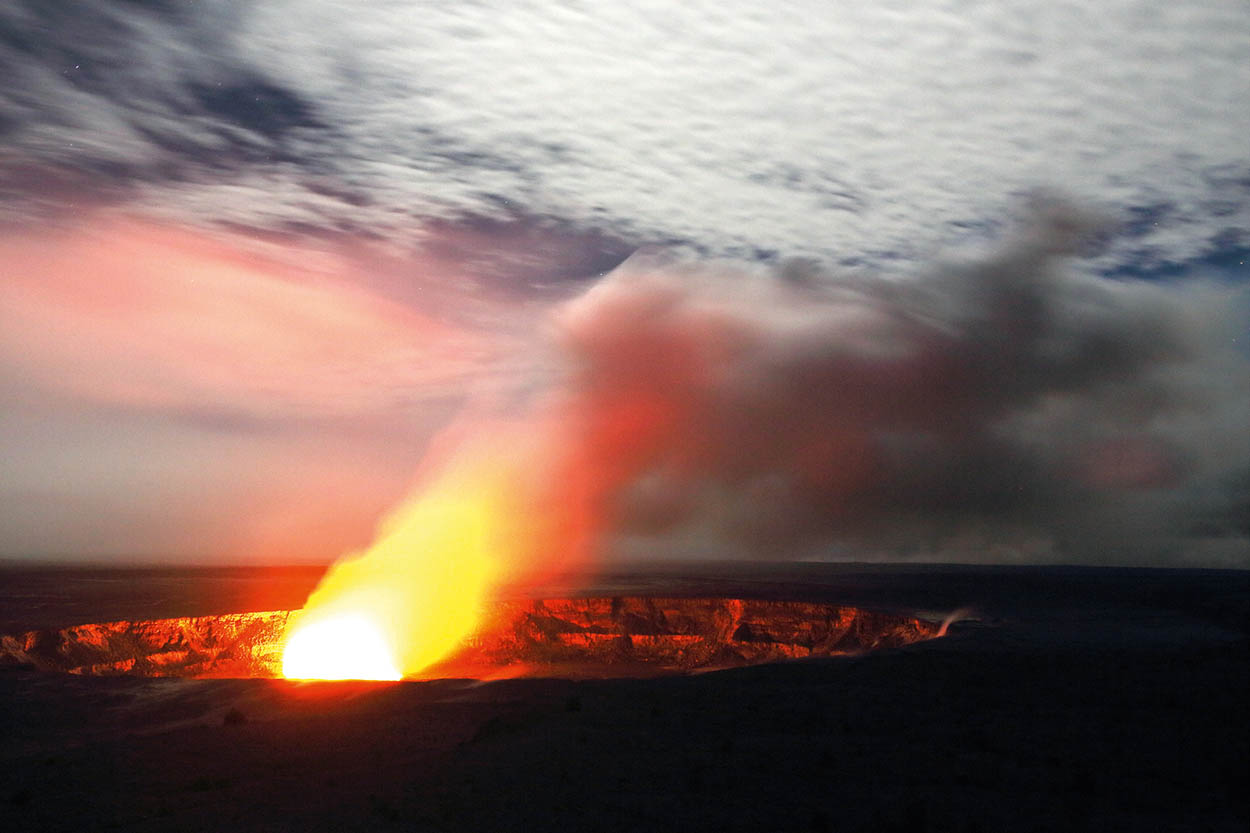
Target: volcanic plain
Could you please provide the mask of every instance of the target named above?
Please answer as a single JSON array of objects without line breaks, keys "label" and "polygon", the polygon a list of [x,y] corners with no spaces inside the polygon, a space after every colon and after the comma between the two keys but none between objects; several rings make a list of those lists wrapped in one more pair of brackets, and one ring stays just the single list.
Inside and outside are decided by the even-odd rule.
[{"label": "volcanic plain", "polygon": [[[257,677],[151,676],[179,658],[121,667],[47,666],[9,649],[0,671],[0,826],[4,830],[429,830],[786,830],[807,831],[1244,830],[1250,818],[1242,769],[1250,754],[1246,697],[1250,681],[1250,577],[1245,572],[1092,568],[728,563],[638,566],[606,573],[584,586],[533,588],[529,597],[504,600],[511,622],[538,609],[554,621],[578,621],[590,635],[572,641],[600,646],[598,670],[551,663],[551,654],[531,655],[529,663],[499,663],[499,643],[482,644],[472,674],[450,667],[446,677],[397,683],[297,682]],[[313,568],[123,569],[0,567],[0,632],[8,642],[105,623],[162,621],[297,609],[321,573]],[[683,646],[677,654],[621,652],[622,637],[594,635],[626,621],[645,632],[680,608],[692,622],[717,622],[734,657],[751,648],[751,664],[717,662],[707,628],[661,643]],[[864,639],[884,623],[916,622],[920,638]],[[538,608],[534,600],[596,600]],[[788,630],[768,631],[763,622],[789,621]],[[949,631],[929,639],[953,613]],[[661,644],[630,636],[630,646]]]}]

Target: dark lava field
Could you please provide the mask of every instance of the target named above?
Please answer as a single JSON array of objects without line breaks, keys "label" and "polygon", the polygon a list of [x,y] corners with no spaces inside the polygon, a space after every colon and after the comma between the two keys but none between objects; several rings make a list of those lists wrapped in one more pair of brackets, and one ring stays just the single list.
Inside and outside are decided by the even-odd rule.
[{"label": "dark lava field", "polygon": [[[840,656],[817,656],[728,669],[620,678],[443,679],[394,683],[300,683],[269,679],[198,679],[66,674],[9,662],[0,672],[0,826],[4,830],[386,831],[601,830],[987,831],[1120,830],[1242,831],[1250,820],[1243,769],[1250,752],[1245,703],[1250,681],[1250,575],[1235,571],[1016,567],[709,564],[622,569],[578,590],[583,597],[729,598],[846,606],[937,621],[958,608],[965,612],[945,637]],[[0,568],[0,634],[100,623],[296,608],[318,577],[311,570],[39,570]],[[539,588],[536,597],[576,596],[567,588]]]}]

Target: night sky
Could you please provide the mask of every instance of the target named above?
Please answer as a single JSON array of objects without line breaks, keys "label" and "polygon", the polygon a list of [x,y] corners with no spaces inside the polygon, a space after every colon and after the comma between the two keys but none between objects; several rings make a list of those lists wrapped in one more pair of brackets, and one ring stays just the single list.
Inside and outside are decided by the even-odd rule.
[{"label": "night sky", "polygon": [[0,15],[0,558],[226,563],[326,560],[369,542],[376,521],[409,492],[429,450],[507,421],[509,436],[542,435],[530,473],[594,470],[595,550],[610,557],[757,558],[1250,566],[1250,9],[1240,2],[908,2],[464,3],[184,0],[9,0]]}]

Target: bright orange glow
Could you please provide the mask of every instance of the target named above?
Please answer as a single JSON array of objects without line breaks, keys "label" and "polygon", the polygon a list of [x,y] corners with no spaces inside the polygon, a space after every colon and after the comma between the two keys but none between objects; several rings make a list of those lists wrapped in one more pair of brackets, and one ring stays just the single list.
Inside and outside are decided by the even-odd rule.
[{"label": "bright orange glow", "polygon": [[363,616],[344,615],[331,617],[304,625],[288,640],[283,657],[283,673],[286,678],[334,680],[338,679],[397,680],[402,676],[395,664],[390,646],[375,624]]},{"label": "bright orange glow", "polygon": [[[450,654],[475,630],[488,595],[502,574],[501,563],[527,539],[521,528],[524,516],[510,497],[517,485],[502,466],[466,465],[461,461],[389,517],[368,551],[334,565],[289,625],[282,672],[288,677],[313,677],[321,679],[371,679],[410,676]],[[366,669],[357,664],[363,652],[374,652],[376,645],[385,647],[389,663],[373,658]]]}]

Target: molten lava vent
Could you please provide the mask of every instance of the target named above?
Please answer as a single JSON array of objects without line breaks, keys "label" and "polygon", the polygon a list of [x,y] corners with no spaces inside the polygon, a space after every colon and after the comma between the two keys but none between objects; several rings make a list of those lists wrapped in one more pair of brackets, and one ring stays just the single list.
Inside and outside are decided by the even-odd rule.
[{"label": "molten lava vent", "polygon": [[[895,647],[939,636],[940,625],[923,619],[826,604],[715,598],[616,597],[499,602],[486,614],[483,625],[454,656],[422,672],[419,677],[500,675],[505,674],[607,676],[693,671],[819,656],[834,656]],[[0,637],[0,663],[68,673],[196,677],[281,677],[289,610],[144,621],[91,624]]]}]

